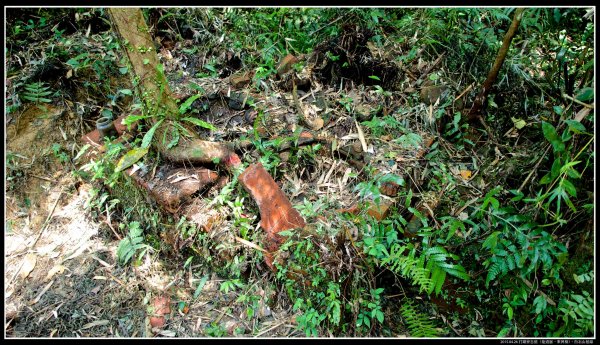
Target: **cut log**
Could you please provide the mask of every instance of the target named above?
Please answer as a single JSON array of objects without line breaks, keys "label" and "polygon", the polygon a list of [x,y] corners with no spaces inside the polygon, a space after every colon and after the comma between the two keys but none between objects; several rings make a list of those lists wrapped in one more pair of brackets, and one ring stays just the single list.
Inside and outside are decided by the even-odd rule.
[{"label": "cut log", "polygon": [[270,175],[259,162],[250,166],[239,176],[239,180],[242,185],[254,199],[258,205],[261,218],[260,225],[266,232],[267,236],[264,247],[269,252],[265,254],[266,264],[273,269],[273,253],[278,250],[280,245],[284,243],[284,238],[277,234],[283,231],[298,228],[304,228],[305,222],[299,212],[293,208],[290,202]]}]

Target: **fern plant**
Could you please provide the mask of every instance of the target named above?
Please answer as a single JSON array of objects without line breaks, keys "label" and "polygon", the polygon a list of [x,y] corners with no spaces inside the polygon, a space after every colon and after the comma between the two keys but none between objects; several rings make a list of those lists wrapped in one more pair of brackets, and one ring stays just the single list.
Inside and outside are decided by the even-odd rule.
[{"label": "fern plant", "polygon": [[404,277],[412,280],[413,284],[419,286],[420,291],[425,291],[429,294],[435,292],[438,296],[446,279],[447,273],[463,280],[468,281],[470,277],[462,265],[450,263],[449,259],[458,259],[458,256],[448,253],[445,248],[438,246],[427,248],[421,252],[418,258],[416,247],[412,244],[402,245],[395,243],[390,249],[390,254],[382,260],[382,264],[389,265],[389,269],[396,273],[400,274]]},{"label": "fern plant", "polygon": [[136,253],[141,250],[138,258],[141,258],[148,249],[150,247],[144,243],[143,230],[141,227],[139,222],[134,221],[134,222],[129,223],[129,231],[126,237],[120,241],[117,250],[117,255],[119,262],[123,265],[127,264]]},{"label": "fern plant", "polygon": [[53,92],[49,90],[49,86],[48,86],[43,82],[36,82],[25,85],[25,91],[22,93],[21,98],[36,103],[49,103],[53,101],[46,97],[52,94]]},{"label": "fern plant", "polygon": [[566,333],[570,336],[577,337],[584,337],[594,333],[594,298],[588,291],[582,291],[581,295],[579,294],[570,293],[567,298],[561,300],[558,309],[564,324],[559,330],[555,332],[553,336],[560,336]]},{"label": "fern plant", "polygon": [[402,300],[402,305],[400,309],[402,317],[407,326],[412,337],[435,337],[439,336],[439,329],[435,327],[434,322],[425,315],[417,311],[415,307],[410,300],[406,298]]},{"label": "fern plant", "polygon": [[419,286],[419,291],[429,291],[432,284],[429,273],[423,266],[423,262],[420,258],[416,256],[416,247],[411,243],[401,245],[395,242],[390,249],[389,255],[382,260],[382,265],[389,265],[390,270],[412,281],[413,285]]}]

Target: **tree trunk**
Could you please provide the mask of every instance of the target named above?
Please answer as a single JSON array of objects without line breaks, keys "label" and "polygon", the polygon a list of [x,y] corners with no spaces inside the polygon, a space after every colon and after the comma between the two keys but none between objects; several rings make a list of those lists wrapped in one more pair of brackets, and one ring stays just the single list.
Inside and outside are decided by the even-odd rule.
[{"label": "tree trunk", "polygon": [[122,47],[128,58],[133,69],[134,83],[139,87],[140,95],[145,103],[146,110],[155,113],[149,115],[164,114],[169,118],[176,119],[178,114],[178,107],[172,95],[164,74],[160,69],[156,50],[141,10],[134,8],[110,8],[109,10],[116,32],[121,39]]},{"label": "tree trunk", "polygon": [[485,105],[488,93],[496,79],[504,61],[510,46],[512,40],[516,33],[524,12],[524,8],[516,8],[511,25],[504,37],[502,45],[498,53],[494,63],[485,81],[482,86],[480,93],[477,96],[472,107],[469,112],[468,119],[471,121],[481,118],[481,113]]},{"label": "tree trunk", "polygon": [[211,163],[218,162],[225,165],[230,170],[237,167],[241,164],[239,157],[224,144],[201,140],[193,130],[189,132],[196,137],[188,138],[181,136],[177,146],[167,149],[167,145],[171,140],[174,128],[174,123],[180,119],[179,108],[173,96],[164,73],[158,59],[156,50],[143,16],[142,11],[138,8],[109,8],[109,12],[116,32],[120,37],[121,45],[131,64],[134,83],[137,87],[144,107],[144,114],[150,116],[151,126],[163,117],[164,119],[154,134],[152,145],[167,159],[176,163]]}]

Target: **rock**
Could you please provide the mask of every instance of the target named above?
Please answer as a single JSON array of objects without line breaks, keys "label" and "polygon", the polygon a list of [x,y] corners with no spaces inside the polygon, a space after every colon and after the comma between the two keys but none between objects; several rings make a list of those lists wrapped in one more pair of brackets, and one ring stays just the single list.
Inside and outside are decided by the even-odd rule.
[{"label": "rock", "polygon": [[261,163],[251,164],[243,173],[239,175],[239,180],[243,187],[253,198],[258,206],[261,218],[260,225],[265,231],[267,235],[264,244],[264,248],[269,252],[265,254],[265,259],[268,266],[274,270],[272,253],[278,250],[280,245],[286,240],[282,236],[278,235],[279,232],[296,228],[303,228],[305,224],[304,219],[297,210],[293,208],[289,200],[270,175],[264,168]]},{"label": "rock", "polygon": [[358,154],[362,153],[363,152],[362,147],[362,145],[360,141],[355,141],[352,145],[352,149],[353,153]]},{"label": "rock", "polygon": [[382,184],[379,189],[382,194],[393,197],[396,196],[400,188],[400,185],[392,181],[387,181],[383,183]]},{"label": "rock", "polygon": [[355,107],[355,112],[357,119],[359,122],[368,121],[372,119],[378,112],[380,108],[369,104],[360,104]]},{"label": "rock", "polygon": [[394,201],[382,199],[378,205],[374,203],[373,202],[367,211],[368,214],[377,220],[380,221],[386,218],[389,212],[389,209],[393,202]]},{"label": "rock", "polygon": [[229,108],[233,109],[234,110],[241,110],[243,109],[244,95],[241,93],[231,93],[228,103]]},{"label": "rock", "polygon": [[313,120],[309,122],[307,122],[307,125],[309,125],[310,129],[314,131],[320,130],[324,125],[324,121],[322,118],[318,117]]}]

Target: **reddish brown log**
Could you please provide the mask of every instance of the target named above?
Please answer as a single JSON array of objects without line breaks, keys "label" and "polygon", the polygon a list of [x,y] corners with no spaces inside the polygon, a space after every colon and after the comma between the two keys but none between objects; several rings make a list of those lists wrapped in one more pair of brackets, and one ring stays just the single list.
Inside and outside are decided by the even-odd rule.
[{"label": "reddish brown log", "polygon": [[260,225],[267,233],[267,240],[265,244],[265,249],[270,252],[265,256],[267,264],[274,270],[272,253],[278,250],[279,246],[284,242],[284,238],[277,234],[283,231],[297,228],[301,228],[305,226],[305,222],[299,212],[293,208],[290,202],[270,175],[259,162],[250,166],[239,176],[239,180],[242,185],[255,200],[259,208],[261,218]]},{"label": "reddish brown log", "polygon": [[131,174],[132,169],[126,170],[126,173],[131,176],[138,184],[149,191],[151,196],[165,209],[170,212],[177,212],[179,206],[189,200],[193,194],[216,182],[218,178],[218,174],[206,168],[194,168],[188,169],[184,168],[170,169],[164,173],[162,178],[157,177],[151,178],[147,176],[140,176],[139,172]]}]

